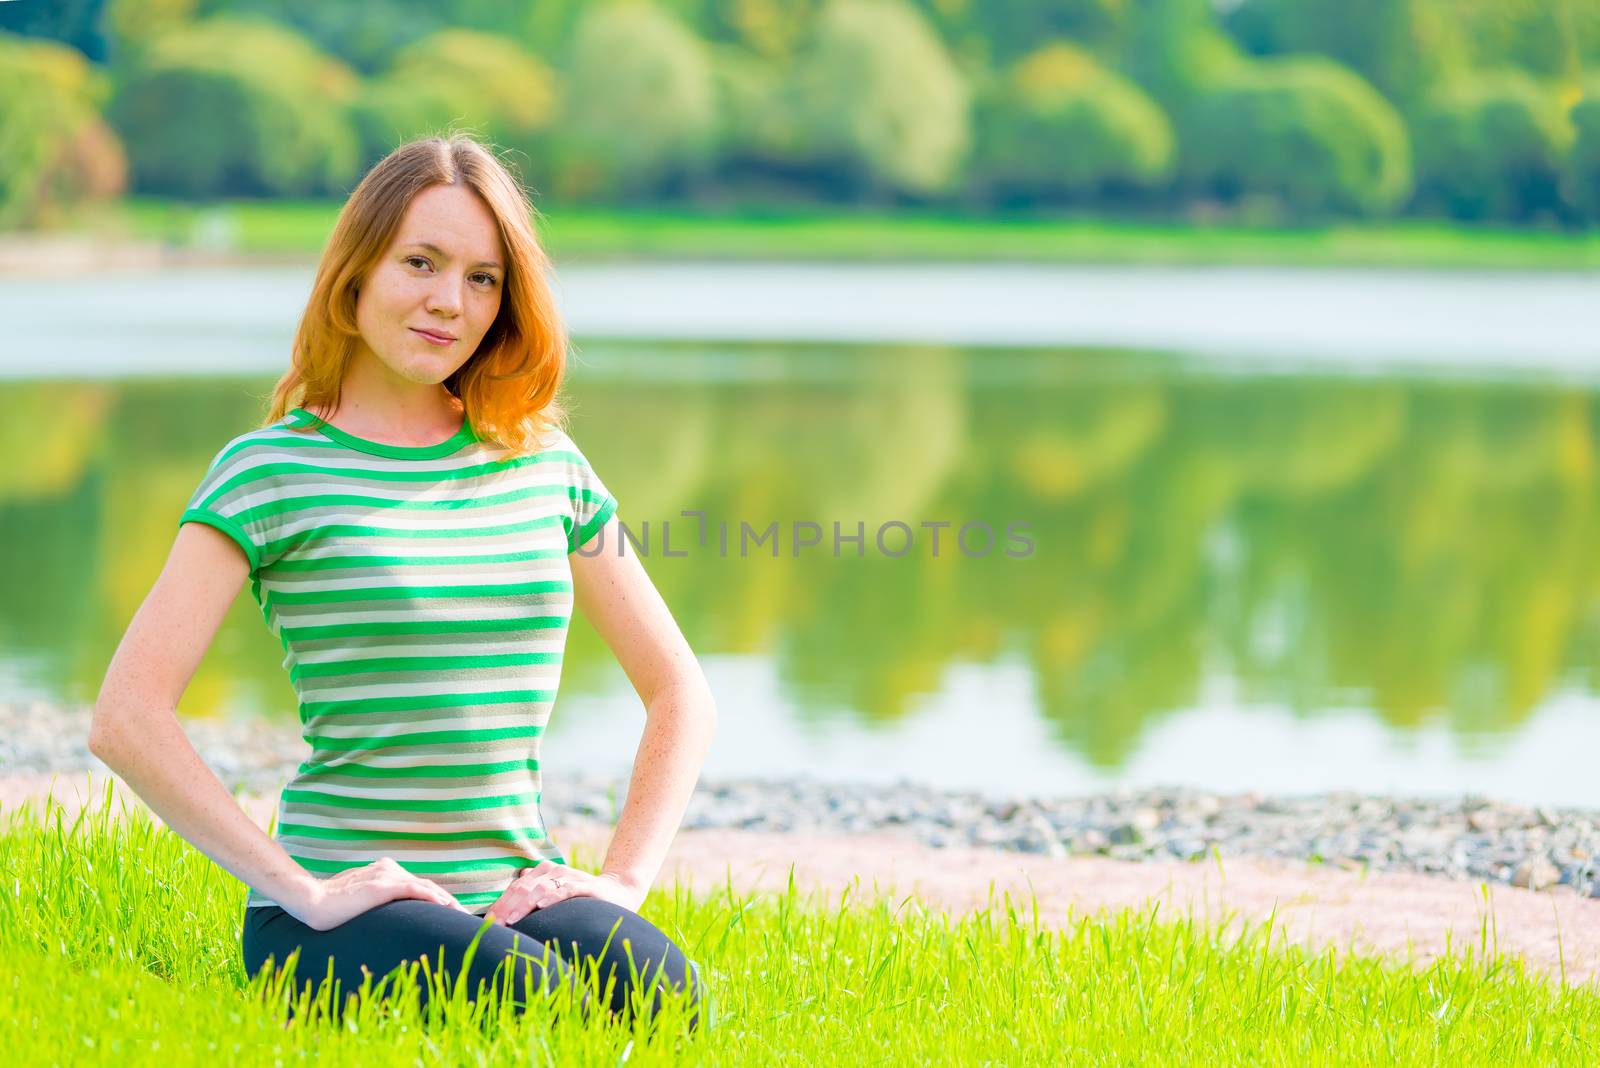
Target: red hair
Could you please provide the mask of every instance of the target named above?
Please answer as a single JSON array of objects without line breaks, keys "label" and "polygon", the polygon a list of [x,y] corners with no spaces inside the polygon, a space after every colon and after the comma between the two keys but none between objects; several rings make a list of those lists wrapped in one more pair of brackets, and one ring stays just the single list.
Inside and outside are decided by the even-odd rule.
[{"label": "red hair", "polygon": [[532,228],[533,210],[523,187],[488,148],[467,136],[455,132],[449,136],[421,139],[399,146],[368,172],[344,205],[320,261],[312,291],[294,341],[291,366],[275,386],[267,422],[279,420],[294,406],[336,408],[346,370],[357,346],[356,295],[363,278],[387,250],[410,203],[421,190],[437,185],[465,184],[495,216],[507,259],[501,308],[475,353],[442,384],[461,401],[475,433],[520,454],[537,451],[540,432],[560,425],[565,416],[556,398],[567,362],[567,336],[546,278],[548,260]]}]

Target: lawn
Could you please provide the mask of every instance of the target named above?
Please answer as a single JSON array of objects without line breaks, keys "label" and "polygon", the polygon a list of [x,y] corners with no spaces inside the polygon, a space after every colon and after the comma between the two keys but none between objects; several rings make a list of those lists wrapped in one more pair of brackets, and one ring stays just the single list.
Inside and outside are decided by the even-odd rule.
[{"label": "lawn", "polygon": [[[542,238],[557,261],[651,258],[864,262],[991,261],[1055,263],[1264,265],[1579,269],[1600,266],[1600,234],[1466,226],[1417,219],[1294,228],[1025,217],[990,218],[905,212],[621,210],[540,203]],[[206,206],[150,198],[132,198],[92,225],[117,233],[244,254],[315,257],[331,230],[339,205],[328,201],[233,201]]]},{"label": "lawn", "polygon": [[502,1017],[495,1002],[445,1004],[431,1021],[392,1002],[360,1001],[337,1026],[304,1007],[287,1028],[282,996],[243,975],[236,933],[244,888],[180,839],[138,812],[115,818],[108,802],[75,818],[27,809],[0,815],[0,1014],[9,1064],[282,1065],[296,1063],[622,1064],[692,1063],[961,1064],[1594,1064],[1600,1057],[1600,997],[1534,976],[1491,952],[1493,938],[1417,970],[1333,952],[1311,953],[1273,942],[1271,924],[1234,932],[1142,912],[1077,917],[1065,930],[1042,929],[1024,903],[996,902],[983,912],[957,919],[927,912],[910,900],[820,900],[797,894],[655,892],[644,910],[698,961],[713,992],[714,1025],[689,1034],[671,1008],[655,1029],[537,1014]]}]

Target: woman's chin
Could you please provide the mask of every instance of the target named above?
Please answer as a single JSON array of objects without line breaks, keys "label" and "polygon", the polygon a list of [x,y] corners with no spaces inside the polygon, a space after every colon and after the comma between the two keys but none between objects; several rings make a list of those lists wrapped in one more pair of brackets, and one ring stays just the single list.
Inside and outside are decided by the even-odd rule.
[{"label": "woman's chin", "polygon": [[417,384],[428,385],[439,385],[451,376],[464,362],[435,355],[431,358],[426,354],[407,354],[407,358],[389,363],[390,370],[395,376]]}]

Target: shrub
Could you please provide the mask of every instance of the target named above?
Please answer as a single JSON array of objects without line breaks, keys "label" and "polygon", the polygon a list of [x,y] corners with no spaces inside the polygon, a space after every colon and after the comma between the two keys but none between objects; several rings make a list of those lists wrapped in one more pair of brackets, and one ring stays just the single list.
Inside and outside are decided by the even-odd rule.
[{"label": "shrub", "polygon": [[143,191],[189,196],[248,195],[305,195],[343,192],[358,170],[358,144],[347,110],[357,86],[351,72],[287,29],[255,20],[220,17],[184,27],[153,42],[111,102],[110,118],[128,146],[135,185]]},{"label": "shrub", "polygon": [[1114,186],[1152,184],[1167,175],[1174,158],[1174,134],[1165,113],[1136,86],[1072,45],[1055,42],[1016,62],[980,100],[972,176],[999,194],[1045,197],[1091,195]]},{"label": "shrub", "polygon": [[1305,213],[1345,212],[1376,213],[1395,207],[1411,188],[1411,150],[1404,123],[1393,107],[1359,76],[1330,59],[1306,56],[1267,60],[1244,65],[1194,103],[1181,134],[1184,173],[1203,190],[1226,199],[1262,194],[1293,210]]}]

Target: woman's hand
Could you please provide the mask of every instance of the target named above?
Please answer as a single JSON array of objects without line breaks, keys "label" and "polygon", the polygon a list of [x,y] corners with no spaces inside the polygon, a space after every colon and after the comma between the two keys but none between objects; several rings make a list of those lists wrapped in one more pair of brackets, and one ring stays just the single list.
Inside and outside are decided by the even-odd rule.
[{"label": "woman's hand", "polygon": [[531,912],[572,897],[595,897],[635,912],[642,905],[647,888],[634,886],[616,875],[608,873],[595,874],[546,860],[533,867],[524,869],[488,911],[488,917],[503,925],[513,924]]},{"label": "woman's hand", "polygon": [[369,864],[340,872],[326,879],[313,879],[304,901],[281,907],[315,930],[331,929],[379,905],[398,899],[420,899],[471,914],[454,896],[432,881],[410,873],[391,858],[385,857]]}]

